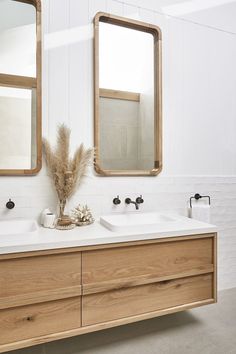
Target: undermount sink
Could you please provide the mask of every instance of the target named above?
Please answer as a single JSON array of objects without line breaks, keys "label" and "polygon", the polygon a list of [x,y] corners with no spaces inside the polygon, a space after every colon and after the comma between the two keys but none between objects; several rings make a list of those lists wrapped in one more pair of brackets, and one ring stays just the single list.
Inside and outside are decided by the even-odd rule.
[{"label": "undermount sink", "polygon": [[161,213],[152,212],[148,212],[144,213],[137,212],[135,213],[131,213],[117,214],[107,215],[100,217],[100,223],[107,228],[112,231],[134,231],[136,228],[138,232],[147,228],[147,227],[165,225],[173,222],[177,220],[175,218]]},{"label": "undermount sink", "polygon": [[0,237],[3,236],[22,235],[26,235],[24,236],[35,234],[38,230],[38,226],[36,221],[34,220],[20,219],[11,219],[13,220],[8,220],[0,221]]}]

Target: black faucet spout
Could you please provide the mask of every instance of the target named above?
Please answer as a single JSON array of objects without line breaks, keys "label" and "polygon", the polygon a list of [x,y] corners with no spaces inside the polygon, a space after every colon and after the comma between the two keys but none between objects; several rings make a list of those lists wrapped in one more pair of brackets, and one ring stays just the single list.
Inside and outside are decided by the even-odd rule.
[{"label": "black faucet spout", "polygon": [[139,204],[137,202],[131,201],[131,203],[135,205],[136,210],[139,210]]},{"label": "black faucet spout", "polygon": [[135,202],[137,201],[133,201],[129,198],[126,198],[125,201],[126,204],[134,204],[137,211],[138,209],[139,211],[139,203]]}]

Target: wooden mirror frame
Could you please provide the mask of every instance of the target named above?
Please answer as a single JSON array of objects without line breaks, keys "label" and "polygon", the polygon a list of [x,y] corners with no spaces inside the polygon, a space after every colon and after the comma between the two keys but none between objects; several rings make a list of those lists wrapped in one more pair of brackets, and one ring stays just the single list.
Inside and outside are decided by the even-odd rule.
[{"label": "wooden mirror frame", "polygon": [[0,86],[29,89],[36,89],[36,138],[37,150],[36,167],[32,169],[0,169],[0,176],[22,176],[33,175],[37,174],[40,170],[42,166],[42,112],[41,95],[42,97],[41,88],[41,0],[13,0],[19,2],[26,3],[35,7],[36,11],[36,42],[37,40],[36,49],[36,78],[7,74],[0,74]]},{"label": "wooden mirror frame", "polygon": [[[161,55],[161,48],[162,36],[160,28],[154,25],[126,18],[116,16],[106,13],[100,12],[96,14],[94,21],[94,135],[95,155],[94,166],[96,173],[102,176],[156,176],[161,172],[162,168],[162,78]],[[155,137],[154,141],[155,155],[154,168],[151,170],[105,170],[101,168],[100,159],[100,134],[99,93],[99,22],[104,22],[149,33],[153,35],[154,41],[154,121]]]}]

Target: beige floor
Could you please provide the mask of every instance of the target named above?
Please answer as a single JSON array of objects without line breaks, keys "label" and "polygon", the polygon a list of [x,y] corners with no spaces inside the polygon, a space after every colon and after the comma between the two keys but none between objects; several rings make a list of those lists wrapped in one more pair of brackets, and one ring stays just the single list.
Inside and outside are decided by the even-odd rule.
[{"label": "beige floor", "polygon": [[219,300],[217,304],[211,305],[180,313],[157,318],[136,323],[74,338],[55,342],[31,348],[10,352],[12,354],[236,354],[236,288],[234,289],[226,290],[219,293]]}]

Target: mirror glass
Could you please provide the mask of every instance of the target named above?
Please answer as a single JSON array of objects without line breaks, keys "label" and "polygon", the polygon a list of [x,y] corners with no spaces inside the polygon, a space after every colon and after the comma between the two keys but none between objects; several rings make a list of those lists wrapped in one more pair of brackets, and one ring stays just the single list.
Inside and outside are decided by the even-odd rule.
[{"label": "mirror glass", "polygon": [[37,9],[34,5],[34,1],[0,0],[0,122],[1,126],[0,135],[0,174],[29,174],[37,172],[40,168],[41,161],[40,154],[40,134],[39,130],[40,122],[40,110],[41,100],[40,95],[39,64],[37,65]]},{"label": "mirror glass", "polygon": [[[35,127],[34,125],[36,112],[35,111],[35,90],[4,87],[0,87],[0,116],[2,129],[0,131],[0,169],[29,169],[36,164],[36,158],[34,149],[35,145]],[[17,130],[16,127],[16,120],[17,122]]]},{"label": "mirror glass", "polygon": [[25,76],[36,77],[36,10],[34,6],[22,2],[11,0],[0,0],[0,73]]},{"label": "mirror glass", "polygon": [[158,41],[159,34],[156,29],[148,27],[144,24],[136,21],[131,22],[127,19],[122,19],[111,16],[99,15],[98,18],[95,37],[95,74],[97,89],[95,120],[96,120],[95,144],[97,149],[96,169],[100,173],[109,175],[122,174],[156,174],[160,167],[161,159],[159,148],[161,135],[160,128],[160,107],[158,77],[157,73],[159,65]]}]

